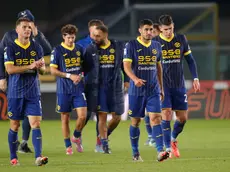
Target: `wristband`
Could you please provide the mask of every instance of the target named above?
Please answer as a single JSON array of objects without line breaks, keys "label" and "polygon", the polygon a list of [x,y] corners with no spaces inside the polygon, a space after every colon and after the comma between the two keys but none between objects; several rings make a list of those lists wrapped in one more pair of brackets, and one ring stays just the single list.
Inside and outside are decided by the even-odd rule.
[{"label": "wristband", "polygon": [[71,74],[70,73],[66,73],[66,78],[70,78]]},{"label": "wristband", "polygon": [[198,78],[194,78],[194,81],[199,81],[199,79]]}]

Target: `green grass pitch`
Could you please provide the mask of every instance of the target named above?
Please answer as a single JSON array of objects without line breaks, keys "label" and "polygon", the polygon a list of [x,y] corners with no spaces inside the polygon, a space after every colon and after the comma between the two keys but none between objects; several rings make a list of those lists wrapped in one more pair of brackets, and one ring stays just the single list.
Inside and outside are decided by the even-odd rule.
[{"label": "green grass pitch", "polygon": [[[34,154],[19,154],[19,160],[21,165],[16,167],[11,167],[9,164],[9,154],[7,138],[9,126],[9,122],[0,122],[0,172],[73,172],[230,172],[230,120],[189,120],[186,126],[183,134],[179,136],[179,146],[181,154],[181,158],[177,159],[170,159],[160,163],[156,161],[156,152],[154,148],[144,146],[147,135],[144,129],[144,123],[141,124],[141,135],[139,145],[141,155],[144,161],[143,163],[136,163],[132,162],[131,151],[129,139],[129,121],[121,122],[117,129],[112,134],[109,142],[113,153],[109,155],[94,153],[95,144],[96,140],[95,135],[95,122],[89,122],[89,123],[84,130],[83,137],[84,153],[77,153],[76,150],[72,156],[65,155],[64,141],[63,141],[60,121],[42,121],[43,143],[43,154],[49,157],[49,162],[46,166],[38,167],[34,165]],[[74,128],[74,121],[71,121],[71,127]],[[18,136],[21,138],[21,128]],[[29,144],[32,148],[31,140],[30,140]]]}]

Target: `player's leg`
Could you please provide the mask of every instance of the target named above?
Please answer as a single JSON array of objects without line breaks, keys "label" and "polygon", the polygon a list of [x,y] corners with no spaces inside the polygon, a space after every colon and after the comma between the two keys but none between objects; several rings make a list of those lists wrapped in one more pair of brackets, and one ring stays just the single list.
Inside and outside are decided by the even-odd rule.
[{"label": "player's leg", "polygon": [[108,138],[115,129],[116,129],[119,124],[121,120],[121,115],[115,113],[111,113],[112,115],[112,119],[110,120],[108,124],[107,134]]},{"label": "player's leg", "polygon": [[129,109],[128,113],[131,118],[131,124],[129,130],[130,139],[132,150],[133,161],[143,161],[140,155],[139,148],[139,143],[140,131],[139,127],[141,120],[144,116],[145,108],[145,97],[143,96],[139,96],[129,95]]},{"label": "player's leg", "polygon": [[32,142],[34,147],[35,157],[35,164],[39,166],[40,166],[44,165],[48,163],[48,157],[43,156],[42,153],[42,134],[40,126],[41,121],[42,117],[42,111],[40,97],[35,97],[33,98],[26,98],[24,104],[25,109],[25,113],[29,120],[30,125],[32,130]]},{"label": "player's leg", "polygon": [[70,138],[70,126],[69,128],[70,117],[69,112],[62,112],[61,114],[62,130],[63,135],[64,139],[64,141],[66,149],[66,155],[72,155],[73,153],[72,146]]},{"label": "player's leg", "polygon": [[10,129],[8,133],[8,141],[10,152],[10,160],[11,165],[16,166],[14,165],[19,165],[18,159],[16,151],[17,151],[18,136],[18,132],[20,125],[20,120],[24,119],[23,118],[23,99],[21,98],[8,98],[8,116],[10,120]]},{"label": "player's leg", "polygon": [[148,135],[148,138],[145,143],[146,146],[152,146],[153,141],[152,136],[152,128],[150,124],[150,120],[149,116],[147,112],[145,112],[144,122],[145,122],[146,131]]},{"label": "player's leg", "polygon": [[168,151],[171,159],[171,127],[170,123],[172,119],[172,99],[170,90],[165,88],[164,90],[165,94],[164,101],[162,103],[162,113],[161,111],[162,120],[161,124],[163,131],[164,138],[164,142],[166,149],[167,153]]},{"label": "player's leg", "polygon": [[[108,128],[107,132],[108,130],[107,136],[109,137],[114,130],[116,129],[119,124],[121,120],[121,116],[122,114],[115,113],[115,106],[117,106],[119,105],[116,105],[114,91],[111,90],[113,89],[108,89],[106,93],[107,97],[106,100],[107,98],[107,104],[109,112],[112,114],[112,118],[109,122],[108,124]],[[122,95],[123,97],[123,94]]]},{"label": "player's leg", "polygon": [[59,94],[57,96],[57,106],[56,111],[61,114],[61,119],[62,131],[64,139],[65,146],[66,150],[66,155],[72,155],[73,153],[72,146],[70,138],[70,129],[69,125],[70,117],[69,113],[72,111],[71,100],[71,95]]},{"label": "player's leg", "polygon": [[150,117],[150,121],[152,128],[152,137],[155,141],[156,143],[156,147],[158,154],[157,159],[158,161],[162,161],[168,158],[169,157],[169,153],[166,151],[164,151],[164,147],[163,132],[161,125],[161,106],[160,95],[159,94],[150,96],[147,98],[146,109]]},{"label": "player's leg", "polygon": [[76,111],[78,118],[77,116],[76,125],[73,135],[72,140],[76,145],[76,150],[79,152],[83,152],[82,139],[82,131],[85,125],[86,118],[87,114],[87,106],[85,94],[83,92],[79,94],[73,96],[72,101],[72,106]]},{"label": "player's leg", "polygon": [[188,107],[187,102],[187,96],[186,91],[183,87],[182,89],[175,89],[173,95],[173,103],[172,107],[175,112],[176,110],[176,121],[175,121],[172,133],[171,143],[172,151],[175,157],[180,157],[180,153],[178,148],[178,144],[177,140],[176,140],[178,136],[183,130],[185,124],[187,120],[187,111]]},{"label": "player's leg", "polygon": [[31,129],[29,121],[27,117],[26,116],[22,122],[22,140],[20,145],[19,146],[18,152],[21,153],[33,153],[29,147],[28,146],[28,142]]}]

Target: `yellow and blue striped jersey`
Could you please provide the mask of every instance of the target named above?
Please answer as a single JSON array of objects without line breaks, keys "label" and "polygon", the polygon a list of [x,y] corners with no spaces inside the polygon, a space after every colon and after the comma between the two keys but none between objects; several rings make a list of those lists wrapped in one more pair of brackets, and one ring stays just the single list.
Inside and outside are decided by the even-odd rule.
[{"label": "yellow and blue striped jersey", "polygon": [[[17,98],[32,97],[36,97],[40,95],[40,91],[38,75],[38,71],[36,70],[29,70],[23,73],[13,74],[9,74],[8,85],[8,92],[7,94],[8,98]],[[5,48],[4,57],[5,64],[12,64],[16,66],[20,66],[29,65],[43,57],[43,50],[40,45],[33,41],[31,41],[26,45],[21,44],[17,39],[13,43],[9,45]]]},{"label": "yellow and blue striped jersey", "polygon": [[[55,48],[54,49],[51,54],[51,62],[50,66],[57,68],[59,71],[72,74],[76,74],[78,75],[82,73],[82,66],[81,66],[83,59],[84,53],[83,49],[80,45],[76,44],[73,45],[73,47],[67,47],[64,43],[60,43],[62,44],[60,45]],[[57,93],[60,94],[69,94],[83,92],[84,88],[83,83],[83,81],[79,82],[78,85],[74,84],[72,80],[67,78],[57,77]]]},{"label": "yellow and blue striped jersey", "polygon": [[157,70],[157,63],[161,63],[162,53],[161,46],[158,42],[154,41],[151,41],[147,44],[141,41],[139,37],[135,40],[133,40],[127,43],[124,50],[124,57],[123,61],[128,61],[132,63],[132,69],[134,73],[137,77],[146,81],[145,85],[141,87],[136,87],[134,81],[130,80],[129,94],[131,95],[142,96],[149,96],[151,95],[160,93],[159,84],[157,76],[158,71]]},{"label": "yellow and blue striped jersey", "polygon": [[184,88],[185,86],[184,76],[183,67],[183,62],[184,56],[188,55],[192,52],[191,51],[186,38],[185,35],[177,34],[173,34],[171,39],[169,39],[165,38],[161,33],[160,35],[154,38],[153,40],[157,41],[161,44],[162,50],[162,57],[163,77],[163,83],[164,87],[173,88]]}]

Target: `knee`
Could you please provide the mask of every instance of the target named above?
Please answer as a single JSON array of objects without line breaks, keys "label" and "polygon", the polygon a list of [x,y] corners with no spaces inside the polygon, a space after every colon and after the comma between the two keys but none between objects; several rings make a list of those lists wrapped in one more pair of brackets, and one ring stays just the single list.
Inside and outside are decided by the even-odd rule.
[{"label": "knee", "polygon": [[185,123],[186,122],[188,118],[187,115],[187,111],[183,112],[176,112],[177,120],[181,123]]},{"label": "knee", "polygon": [[16,132],[18,131],[20,126],[20,122],[18,121],[11,121],[10,126],[11,130],[12,130]]},{"label": "knee", "polygon": [[165,120],[170,121],[172,118],[172,110],[170,109],[166,109],[162,111],[162,119]]},{"label": "knee", "polygon": [[141,120],[142,119],[132,118],[131,121],[131,125],[134,127],[139,127]]},{"label": "knee", "polygon": [[86,119],[86,115],[81,115],[77,117],[79,118],[78,119],[82,121],[85,121]]},{"label": "knee", "polygon": [[154,125],[158,125],[161,124],[161,115],[159,114],[154,114],[152,115],[151,115],[150,119],[152,127]]},{"label": "knee", "polygon": [[30,125],[31,125],[31,128],[40,128],[40,120],[35,120],[33,121],[32,121]]},{"label": "knee", "polygon": [[113,120],[117,121],[115,122],[120,122],[121,118],[121,116],[119,115],[115,115],[117,114],[113,115]]}]

